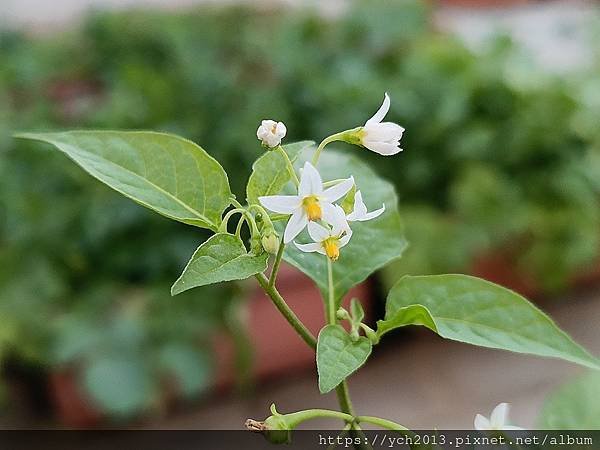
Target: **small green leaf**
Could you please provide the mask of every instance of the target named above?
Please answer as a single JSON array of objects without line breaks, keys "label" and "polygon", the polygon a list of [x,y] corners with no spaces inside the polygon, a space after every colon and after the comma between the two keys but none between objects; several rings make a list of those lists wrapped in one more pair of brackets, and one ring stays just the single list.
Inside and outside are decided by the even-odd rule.
[{"label": "small green leaf", "polygon": [[[247,185],[247,200],[248,204],[259,204],[258,196],[275,195],[281,192],[286,185],[291,180],[291,176],[287,168],[287,164],[282,154],[275,150],[270,150],[265,152],[253,165],[253,170]],[[313,148],[315,143],[311,141],[303,141],[282,146],[292,163],[293,163],[301,152],[307,148]]]},{"label": "small green leaf", "polygon": [[371,352],[372,348],[371,342],[366,338],[362,336],[354,343],[349,334],[339,325],[328,325],[321,330],[318,337],[317,350],[317,367],[319,378],[319,388],[321,393],[326,393],[332,390],[365,363]]},{"label": "small green leaf", "polygon": [[221,221],[221,215],[230,202],[231,193],[226,173],[217,161],[196,144],[183,138],[168,134],[152,132],[102,131],[74,131],[58,133],[28,133],[17,135],[17,137],[50,143],[64,153],[91,175],[132,200],[169,218],[188,224],[216,231]]},{"label": "small green leaf", "polygon": [[539,421],[539,429],[576,430],[600,430],[600,374],[596,372],[591,372],[563,386],[546,400]]},{"label": "small green leaf", "polygon": [[354,322],[358,323],[362,322],[365,316],[364,310],[360,302],[357,298],[353,298],[351,301],[350,307],[352,318]]},{"label": "small green leaf", "polygon": [[356,190],[356,185],[354,185],[351,189],[346,195],[341,203],[341,206],[346,214],[347,215],[351,213],[354,209],[354,205]]},{"label": "small green leaf", "polygon": [[201,286],[220,282],[244,279],[266,270],[269,255],[265,253],[258,255],[248,253],[242,241],[236,236],[225,233],[217,233],[201,244],[195,252],[180,276],[173,285],[171,289],[172,295],[176,295],[189,289]]},{"label": "small green leaf", "polygon": [[[327,148],[319,160],[318,169],[325,181],[346,178],[352,175],[356,182],[357,188],[361,190],[365,202],[370,209],[380,208],[384,202],[386,210],[379,218],[364,222],[354,222],[350,224],[354,232],[349,244],[341,249],[339,258],[333,265],[333,275],[335,295],[338,307],[345,294],[353,287],[363,281],[370,275],[391,261],[400,257],[407,245],[398,211],[398,200],[393,186],[373,172],[370,167],[348,152],[342,153]],[[310,277],[317,285],[323,294],[324,298],[328,298],[327,258],[319,253],[303,253],[293,245],[287,245],[284,254],[284,259]],[[309,149],[297,158],[296,166],[301,167],[307,159],[312,158],[312,151]],[[306,231],[295,240],[299,242],[310,242]]]},{"label": "small green leaf", "polygon": [[515,352],[558,358],[596,369],[600,368],[599,361],[576,343],[546,315],[523,297],[507,289],[484,280],[466,275],[436,275],[434,276],[405,276],[394,285],[387,298],[385,320],[379,321],[377,331],[379,336],[393,329],[410,324],[424,325],[445,338],[480,346],[507,350]]}]

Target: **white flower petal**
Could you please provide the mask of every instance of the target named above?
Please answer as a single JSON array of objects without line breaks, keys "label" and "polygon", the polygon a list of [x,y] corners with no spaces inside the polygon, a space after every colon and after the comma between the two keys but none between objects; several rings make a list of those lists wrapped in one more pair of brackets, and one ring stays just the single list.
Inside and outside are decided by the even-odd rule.
[{"label": "white flower petal", "polygon": [[362,194],[360,190],[355,193],[354,204],[352,213],[347,216],[348,221],[358,220],[367,213],[367,208],[362,198]]},{"label": "white flower petal", "polygon": [[360,217],[354,220],[359,221],[366,221],[371,220],[381,215],[385,210],[385,205],[381,205],[383,206],[377,210],[370,212],[366,213]]},{"label": "white flower petal", "polygon": [[334,205],[334,213],[331,219],[332,230],[330,234],[333,236],[340,236],[344,232],[349,232],[350,228],[347,221],[345,213],[341,206],[337,205]]},{"label": "white flower petal", "polygon": [[316,242],[321,242],[325,240],[330,237],[330,231],[325,228],[321,225],[311,220],[308,225],[308,231],[311,238]]},{"label": "white flower petal", "polygon": [[348,231],[339,241],[339,246],[340,248],[346,246],[350,240],[352,236],[352,231]]},{"label": "white flower petal", "polygon": [[323,191],[323,186],[322,179],[316,168],[309,162],[307,161],[304,166],[301,174],[301,178],[298,190],[298,194],[302,197],[313,195],[321,195]]},{"label": "white flower petal", "polygon": [[273,212],[283,214],[291,214],[297,209],[301,208],[301,198],[297,196],[275,195],[273,196],[263,196],[258,198],[262,206]]},{"label": "white flower petal", "polygon": [[399,147],[399,142],[398,144],[394,143],[380,142],[367,141],[363,141],[363,145],[370,150],[382,155],[387,156],[393,155],[398,153],[402,151],[402,148]]},{"label": "white flower petal", "polygon": [[322,220],[328,224],[331,224],[333,220],[334,221],[336,220],[335,216],[337,215],[335,206],[331,203],[325,201],[321,201],[320,204],[322,212]]},{"label": "white flower petal", "polygon": [[294,245],[300,250],[307,253],[313,252],[317,252],[322,248],[320,243],[316,243],[300,244],[294,241]]},{"label": "white flower petal", "polygon": [[368,141],[380,141],[390,143],[401,139],[405,130],[403,127],[395,123],[389,122],[382,122],[384,123],[370,124],[364,127],[365,136],[364,136],[363,140]]},{"label": "white flower petal", "polygon": [[384,99],[382,104],[378,110],[373,116],[373,117],[368,120],[365,125],[372,123],[377,123],[381,122],[388,112],[390,108],[390,103],[391,105],[390,99],[387,93],[385,93]]},{"label": "white flower petal", "polygon": [[278,122],[275,128],[275,134],[278,138],[282,139],[281,138],[285,137],[286,133],[287,133],[287,129],[284,123],[282,122]]},{"label": "white flower petal", "polygon": [[295,211],[288,221],[284,234],[284,243],[286,244],[290,242],[305,228],[308,223],[308,219],[304,210],[300,209]]},{"label": "white flower petal", "polygon": [[520,427],[508,425],[504,425],[503,430],[523,430],[525,429]]},{"label": "white flower petal", "polygon": [[495,407],[491,414],[490,419],[490,423],[493,429],[502,429],[505,425],[507,421],[509,406],[507,403],[501,403]]},{"label": "white flower petal", "polygon": [[322,195],[322,198],[329,202],[333,203],[348,193],[352,188],[354,184],[354,178],[351,176],[350,178],[346,179],[335,185],[325,190]]},{"label": "white flower petal", "polygon": [[262,141],[263,144],[271,148],[277,147],[281,142],[282,138],[286,135],[287,130],[285,126],[282,122],[276,122],[272,120],[263,120],[257,130],[256,134],[258,139]]},{"label": "white flower petal", "polygon": [[477,414],[474,420],[474,428],[477,430],[490,430],[490,421],[485,417],[480,414]]}]

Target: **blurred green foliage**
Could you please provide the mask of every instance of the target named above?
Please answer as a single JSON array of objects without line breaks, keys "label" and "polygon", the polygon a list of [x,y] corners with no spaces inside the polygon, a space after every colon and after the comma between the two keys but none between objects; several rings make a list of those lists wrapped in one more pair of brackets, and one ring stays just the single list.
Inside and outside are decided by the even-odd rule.
[{"label": "blurred green foliage", "polygon": [[[520,269],[536,277],[547,289],[558,289],[597,258],[600,234],[598,195],[600,187],[600,81],[584,74],[562,79],[537,71],[507,39],[499,39],[476,55],[455,39],[432,30],[428,8],[418,1],[361,1],[335,21],[304,10],[288,14],[229,7],[174,14],[142,11],[93,15],[79,28],[53,36],[32,37],[6,30],[0,37],[0,264],[1,313],[0,348],[54,367],[84,361],[84,383],[103,407],[123,415],[151,403],[157,376],[168,365],[187,393],[198,391],[190,372],[204,371],[206,346],[194,345],[226,320],[226,311],[238,294],[204,289],[170,299],[169,286],[203,236],[198,230],[160,218],[108,190],[56,153],[36,145],[10,140],[11,131],[84,128],[152,129],[178,133],[199,143],[225,166],[234,192],[241,196],[252,163],[262,151],[254,136],[259,120],[272,117],[288,124],[288,142],[325,135],[362,124],[378,107],[385,90],[393,99],[389,119],[405,126],[404,153],[390,159],[363,153],[365,159],[396,184],[411,246],[403,260],[384,272],[387,281],[404,274],[466,270],[475,255],[499,250],[515,252]],[[149,389],[143,398],[124,398],[121,388],[101,387],[113,369]],[[194,350],[198,360],[186,357]]]}]

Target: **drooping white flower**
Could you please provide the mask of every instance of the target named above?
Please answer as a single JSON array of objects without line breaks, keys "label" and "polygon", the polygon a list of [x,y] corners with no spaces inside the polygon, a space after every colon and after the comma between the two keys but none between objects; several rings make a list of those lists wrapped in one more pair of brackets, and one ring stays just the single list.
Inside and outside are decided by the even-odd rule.
[{"label": "drooping white flower", "polygon": [[263,145],[272,148],[276,147],[281,144],[282,139],[284,138],[287,132],[286,126],[281,122],[276,122],[272,120],[263,120],[261,124],[257,130],[257,138],[262,141]]},{"label": "drooping white flower", "polygon": [[367,208],[362,198],[361,190],[358,190],[355,195],[353,211],[347,216],[347,220],[351,222],[354,221],[365,221],[373,219],[381,215],[385,210],[385,205],[383,204],[381,208],[371,212],[367,212]]},{"label": "drooping white flower", "polygon": [[509,405],[506,403],[499,403],[494,409],[491,414],[489,419],[479,414],[477,414],[474,420],[474,426],[476,430],[523,430],[519,427],[513,426],[507,424],[508,419]]},{"label": "drooping white flower", "polygon": [[294,243],[298,249],[304,252],[317,252],[327,256],[334,262],[339,258],[340,248],[347,245],[352,235],[352,231],[348,224],[344,210],[338,205],[334,205],[333,214],[329,221],[331,228],[329,229],[315,222],[308,223],[308,231],[313,243],[303,244]]},{"label": "drooping white flower", "polygon": [[312,221],[324,220],[330,224],[334,213],[333,202],[344,196],[354,185],[353,177],[343,180],[337,184],[324,190],[322,179],[316,168],[310,162],[306,162],[302,171],[297,195],[279,195],[258,197],[262,206],[273,212],[283,214],[291,214],[284,233],[284,243],[289,243]]},{"label": "drooping white flower", "polygon": [[395,154],[403,150],[400,147],[400,140],[404,132],[404,128],[397,124],[392,122],[382,122],[390,108],[390,99],[387,93],[385,93],[384,101],[378,111],[365,124],[359,132],[361,145],[379,154],[387,156]]}]

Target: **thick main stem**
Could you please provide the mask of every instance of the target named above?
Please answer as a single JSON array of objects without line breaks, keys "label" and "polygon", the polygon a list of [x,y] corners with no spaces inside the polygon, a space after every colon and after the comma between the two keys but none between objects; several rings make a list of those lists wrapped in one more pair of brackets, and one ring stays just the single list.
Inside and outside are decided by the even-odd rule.
[{"label": "thick main stem", "polygon": [[316,350],[316,339],[295,314],[287,304],[275,287],[276,286],[269,286],[269,282],[265,275],[260,273],[255,276],[258,282],[277,308],[294,329],[307,344],[314,350]]}]

